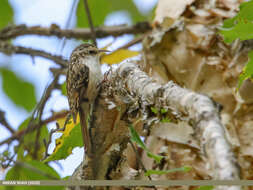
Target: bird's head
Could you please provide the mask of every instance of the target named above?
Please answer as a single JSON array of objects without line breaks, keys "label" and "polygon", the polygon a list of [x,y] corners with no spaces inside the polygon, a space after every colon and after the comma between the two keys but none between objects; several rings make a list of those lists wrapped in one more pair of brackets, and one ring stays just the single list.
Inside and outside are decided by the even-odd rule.
[{"label": "bird's head", "polygon": [[99,56],[100,54],[100,53],[104,52],[108,52],[108,50],[100,49],[98,49],[95,45],[88,43],[84,43],[86,44],[82,44],[76,47],[73,51],[71,55],[71,57],[77,57],[75,56],[85,58],[91,56]]}]

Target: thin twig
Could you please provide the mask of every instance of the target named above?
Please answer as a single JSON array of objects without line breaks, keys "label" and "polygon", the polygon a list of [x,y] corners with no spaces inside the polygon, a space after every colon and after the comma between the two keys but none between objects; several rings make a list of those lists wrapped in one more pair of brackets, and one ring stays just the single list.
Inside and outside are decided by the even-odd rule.
[{"label": "thin twig", "polygon": [[[139,154],[131,140],[129,142],[136,155],[137,160],[139,164],[140,164],[142,168],[145,173],[147,172],[147,170],[141,160]],[[152,180],[150,176],[148,176],[149,180]]]},{"label": "thin twig", "polygon": [[96,40],[96,34],[93,24],[91,14],[89,9],[87,0],[84,0],[84,5],[87,17],[91,32],[91,35],[93,42],[94,45],[97,45]]},{"label": "thin twig", "polygon": [[8,130],[13,134],[14,132],[15,134],[15,131],[10,125],[7,121],[5,117],[5,112],[1,110],[0,111],[0,123]]},{"label": "thin twig", "polygon": [[40,101],[37,106],[36,111],[37,109],[38,116],[37,116],[40,122],[41,120],[41,119],[45,105],[47,101],[50,97],[53,90],[58,86],[58,82],[60,74],[61,73],[56,73],[54,80],[50,83],[50,84],[44,91],[43,96],[42,96]]},{"label": "thin twig", "polygon": [[135,38],[126,44],[118,48],[119,49],[126,49],[138,43],[142,42],[142,41],[144,37],[144,35],[142,35],[140,36]]},{"label": "thin twig", "polygon": [[7,142],[7,144],[14,140],[21,138],[24,134],[31,132],[32,132],[38,128],[42,127],[42,126],[52,122],[58,119],[66,117],[66,115],[70,112],[68,111],[62,111],[64,112],[57,113],[50,117],[44,120],[42,120],[40,124],[35,124],[31,125],[31,128],[30,126],[29,131],[27,128],[23,130],[21,130],[13,134],[12,136],[1,142],[0,141],[0,145],[6,144]]},{"label": "thin twig", "polygon": [[51,144],[52,140],[52,135],[59,130],[59,125],[60,124],[56,123],[57,128],[55,129],[51,129],[49,135],[49,139],[47,143],[46,140],[47,139],[43,139],[45,147],[45,154],[43,160],[44,160],[51,154],[48,153],[49,145]]},{"label": "thin twig", "polygon": [[[10,158],[8,154],[7,156],[5,155],[0,155],[4,157],[1,157],[1,163],[0,163],[2,168],[5,169],[9,167],[13,161],[13,160],[16,155],[16,153],[14,153]],[[8,163],[5,163],[6,162]]]},{"label": "thin twig", "polygon": [[[25,26],[27,25],[9,26],[0,31],[0,40],[8,40],[12,38],[15,38],[19,36],[30,35],[55,36],[56,36],[60,38],[64,37],[69,38],[73,38],[78,39],[87,40],[91,38],[93,34],[92,35],[91,29],[87,28],[64,29],[60,29],[57,25],[53,24],[50,28],[37,26],[29,27]],[[131,26],[125,25],[110,26],[106,26],[95,28],[94,29],[96,36],[96,38],[101,38],[109,36],[113,36],[115,37],[120,36],[124,34],[142,34],[152,29],[150,23],[146,22],[140,22],[136,24]]]},{"label": "thin twig", "polygon": [[[71,20],[73,16],[76,11],[77,3],[78,5],[78,0],[74,0],[72,3],[72,5],[70,9],[67,21],[65,27],[67,29],[69,29],[71,22]],[[62,37],[64,38],[60,41],[60,45],[59,54],[62,54],[62,52],[65,46],[67,41],[66,38],[67,37]]]},{"label": "thin twig", "polygon": [[[144,172],[145,172],[146,174],[147,170],[142,161],[139,155],[139,154],[131,140],[129,142],[131,146],[134,151],[138,162],[141,166]],[[152,180],[151,176],[146,176],[150,179],[148,180]],[[152,187],[156,190],[158,189],[154,186]]]},{"label": "thin twig", "polygon": [[66,124],[67,126],[69,119],[70,121],[71,115],[72,114],[68,114],[63,127],[61,129],[60,126],[56,121],[56,129],[52,129],[50,132],[49,136],[49,140],[47,143],[45,139],[44,138],[45,151],[46,149],[45,154],[45,155],[43,159],[44,161],[49,155],[48,150],[50,143],[51,145],[52,140],[52,136],[55,132],[64,131],[66,127]]},{"label": "thin twig", "polygon": [[38,155],[37,152],[38,152],[40,148],[40,144],[39,139],[41,132],[40,128],[38,128],[36,132],[36,138],[35,142],[33,155],[32,155],[35,160],[36,160]]},{"label": "thin twig", "polygon": [[[35,110],[37,110],[33,113],[37,112],[37,114],[36,118],[38,118],[38,123],[41,123],[41,119],[46,103],[50,97],[52,92],[56,87],[58,84],[58,82],[60,74],[58,72],[55,77],[54,79],[49,86],[45,89],[42,97]],[[34,147],[34,153],[33,155],[36,160],[37,154],[37,150],[38,152],[40,144],[39,142],[40,130],[41,132],[40,128],[37,128],[36,139]],[[33,119],[35,119],[34,116]],[[30,125],[27,126],[30,127]]]},{"label": "thin twig", "polygon": [[26,54],[32,56],[38,56],[46,58],[51,60],[62,67],[66,67],[67,65],[67,60],[60,56],[54,55],[51,54],[41,50],[37,50],[30,48],[28,48],[20,46],[14,46],[6,42],[1,41],[0,44],[0,52],[2,52],[8,55],[15,54]]}]

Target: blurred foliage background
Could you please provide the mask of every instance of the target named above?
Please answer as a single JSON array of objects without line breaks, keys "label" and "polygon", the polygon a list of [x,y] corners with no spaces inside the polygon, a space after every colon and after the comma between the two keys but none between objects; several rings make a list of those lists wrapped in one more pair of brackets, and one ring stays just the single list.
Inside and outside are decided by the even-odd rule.
[{"label": "blurred foliage background", "polygon": [[[0,147],[1,171],[1,179],[59,179],[71,174],[73,171],[82,160],[83,149],[76,148],[68,159],[46,163],[40,161],[45,153],[44,141],[48,141],[50,129],[55,128],[55,121],[45,125],[37,131],[30,133],[19,139],[3,143],[7,139],[16,134],[20,135],[29,125],[32,118],[38,114],[34,112],[45,90],[53,80],[53,75],[50,71],[50,68],[60,68],[55,63],[49,60],[39,57],[23,55],[7,55],[0,52],[0,101],[1,119],[4,120],[0,125],[0,141],[2,142]],[[37,0],[33,1],[25,0],[20,1],[14,0],[0,0],[0,30],[6,27],[23,24],[27,26],[39,26],[48,27],[53,26],[68,29],[77,27],[85,28],[89,27],[84,7],[83,0],[63,1]],[[94,26],[98,27],[106,25],[134,24],[140,21],[147,21],[151,20],[156,2],[156,0],[142,1],[126,0],[122,1],[114,0],[90,0],[88,1]],[[73,48],[82,41],[70,39],[59,39],[55,37],[44,37],[32,35],[25,35],[9,41],[12,45],[27,47],[45,51],[55,55],[60,55],[67,60]],[[45,108],[40,119],[43,121],[56,113],[60,113],[69,108],[63,86],[53,90],[50,98],[46,103]],[[113,50],[134,38],[134,35],[124,35],[116,38],[112,37],[108,37],[98,40],[98,47],[103,47],[111,43],[110,49]],[[52,143],[49,147],[50,154],[54,148],[54,139],[58,138],[61,134],[54,134]],[[131,48],[138,51],[141,47],[141,44],[137,44]],[[64,85],[65,77],[61,76],[59,80],[60,84]],[[10,187],[7,189],[20,189],[20,187]],[[103,65],[104,72],[108,68]],[[35,117],[34,123],[39,122]],[[38,146],[33,145],[36,142]]]}]

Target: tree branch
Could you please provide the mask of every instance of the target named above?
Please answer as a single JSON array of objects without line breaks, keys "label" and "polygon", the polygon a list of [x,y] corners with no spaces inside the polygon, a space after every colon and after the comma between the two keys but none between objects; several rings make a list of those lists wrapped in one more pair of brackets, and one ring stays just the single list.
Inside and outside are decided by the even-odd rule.
[{"label": "tree branch", "polygon": [[5,125],[6,129],[8,129],[12,134],[16,132],[15,131],[10,125],[7,121],[5,117],[5,112],[1,110],[0,111],[0,122],[4,127]]},{"label": "tree branch", "polygon": [[[58,78],[59,80],[60,73],[58,73],[48,87],[45,89],[41,99],[37,105],[35,111],[33,113],[32,119],[30,121],[28,125],[28,129],[30,127],[30,123],[34,123],[32,122],[35,121],[35,118],[38,118],[38,125],[41,121],[41,119],[46,103],[50,97],[53,90],[57,87],[58,83]],[[36,139],[34,149],[34,153],[33,155],[35,159],[37,155],[37,150],[39,150],[39,141],[40,131],[41,133],[40,128],[37,128]]]},{"label": "tree branch", "polygon": [[206,151],[206,156],[213,172],[212,175],[215,179],[239,179],[239,170],[236,164],[236,159],[232,152],[231,146],[226,139],[223,125],[221,123],[219,113],[219,107],[208,97],[191,91],[180,87],[171,81],[164,85],[163,86],[153,81],[143,72],[138,69],[138,67],[130,63],[121,66],[118,70],[119,74],[118,75],[121,79],[116,81],[121,81],[123,82],[117,86],[119,90],[125,86],[127,86],[136,97],[140,97],[143,103],[143,107],[149,106],[151,105],[156,108],[169,108],[175,116],[184,119],[191,123],[196,133],[201,145],[203,154]]},{"label": "tree branch", "polygon": [[[150,126],[154,120],[154,115],[150,115],[150,107],[154,107],[158,110],[162,109],[166,109],[179,120],[188,121],[195,131],[197,137],[200,142],[202,150],[208,163],[211,167],[211,174],[214,179],[227,180],[239,179],[239,169],[236,163],[236,159],[232,151],[231,146],[226,139],[224,130],[219,117],[219,107],[208,97],[180,87],[171,81],[165,85],[161,85],[150,78],[134,64],[129,62],[120,65],[118,69],[107,76],[107,80],[103,83],[101,93],[94,108],[93,119],[91,120],[92,148],[94,155],[89,164],[93,169],[84,170],[84,176],[89,176],[89,171],[93,171],[93,176],[96,179],[105,179],[112,166],[117,167],[116,157],[121,157],[123,152],[126,147],[125,142],[129,137],[128,122],[133,122],[140,118],[143,120],[140,123]],[[160,118],[156,118],[156,122],[160,122]],[[232,187],[231,189],[240,189],[238,188]],[[230,187],[225,188],[230,189]]]},{"label": "tree branch", "polygon": [[[91,30],[87,28],[65,29],[60,29],[57,25],[53,24],[49,28],[43,27],[38,26],[28,27],[25,25],[11,26],[7,27],[0,31],[0,40],[8,40],[12,38],[15,38],[19,36],[28,35],[34,35],[51,36],[55,36],[60,38],[64,37],[68,38],[72,38],[86,40],[92,38],[92,34]],[[112,26],[106,26],[102,27],[94,28],[96,37],[101,38],[109,36],[113,36],[115,37],[120,36],[124,34],[141,34],[151,30],[152,29],[151,25],[147,22],[141,22],[131,26],[124,25]]]},{"label": "tree branch", "polygon": [[23,130],[21,130],[13,134],[12,136],[1,142],[0,141],[0,145],[7,144],[14,140],[21,138],[24,134],[26,134],[30,132],[32,132],[38,128],[42,127],[42,126],[52,122],[58,119],[66,117],[69,112],[70,111],[65,111],[57,113],[46,119],[41,121],[42,122],[38,124],[34,124],[30,126],[30,127]]},{"label": "tree branch", "polygon": [[97,45],[96,40],[96,34],[92,20],[91,14],[89,8],[87,0],[83,0],[86,13],[87,17],[91,32],[91,35],[94,45]]},{"label": "tree branch", "polygon": [[38,56],[43,57],[47,59],[49,59],[53,61],[57,64],[61,66],[62,67],[66,67],[67,65],[67,60],[61,57],[62,56],[53,55],[44,51],[40,50],[36,50],[31,48],[28,48],[20,46],[14,46],[8,43],[1,41],[0,42],[0,52],[2,52],[8,55],[15,54],[26,54],[32,56]]}]

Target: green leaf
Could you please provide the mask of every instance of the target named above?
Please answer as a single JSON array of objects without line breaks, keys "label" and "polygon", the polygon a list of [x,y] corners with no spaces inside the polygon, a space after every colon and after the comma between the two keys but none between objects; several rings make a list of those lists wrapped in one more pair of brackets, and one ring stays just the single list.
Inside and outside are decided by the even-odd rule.
[{"label": "green leaf", "polygon": [[131,138],[132,141],[134,142],[143,149],[147,152],[147,156],[151,157],[152,158],[158,163],[160,163],[160,162],[163,157],[163,156],[158,155],[151,153],[143,142],[138,134],[132,125],[129,125],[130,132]]},{"label": "green leaf", "polygon": [[[225,20],[224,22],[223,29],[220,30],[220,32],[224,37],[225,42],[230,43],[239,38],[241,40],[246,40],[253,39],[253,13],[252,15],[253,7],[253,1],[251,0],[252,1],[242,3],[240,6],[240,10],[238,14],[234,17],[230,19]],[[239,78],[238,87],[239,89],[244,80],[245,80],[253,77],[253,51],[252,51],[248,53],[249,60],[245,67],[244,68],[242,73]]]},{"label": "green leaf", "polygon": [[63,180],[67,180],[72,176],[66,176],[61,179]]},{"label": "green leaf", "polygon": [[[109,0],[89,0],[88,3],[91,14],[92,19],[94,26],[99,26],[103,25],[106,16],[114,11],[127,11],[130,15],[133,21],[136,22],[144,20],[145,18],[138,10],[135,5],[133,1],[134,0],[127,0],[121,1],[117,0],[113,0],[107,1]],[[89,27],[88,22],[84,6],[83,0],[80,0],[78,5],[77,12],[77,27]]]},{"label": "green leaf", "polygon": [[151,111],[155,114],[158,114],[158,109],[154,107],[151,107]]},{"label": "green leaf", "polygon": [[163,108],[160,110],[161,114],[164,114],[168,112],[168,110],[164,108]]},{"label": "green leaf", "polygon": [[63,95],[67,96],[66,84],[66,80],[61,86],[61,90]]},{"label": "green leaf", "polygon": [[[60,177],[56,171],[54,169],[47,165],[39,161],[33,160],[29,160],[31,161],[25,162],[24,161],[22,165],[18,164],[15,165],[7,172],[5,180],[45,180],[60,179]],[[62,187],[55,187],[57,186],[52,187],[36,186],[36,188],[36,189],[40,190],[48,189],[51,190],[61,190],[64,188]],[[21,186],[10,186],[6,189],[18,190],[22,190],[25,188]],[[26,186],[25,189],[30,190],[31,190],[35,189],[35,187],[31,186]]]},{"label": "green leaf", "polygon": [[194,190],[213,190],[214,188],[214,186],[201,186],[196,189]]},{"label": "green leaf", "polygon": [[147,150],[146,146],[143,142],[138,134],[132,125],[129,126],[131,136],[131,140],[141,147],[142,149]]},{"label": "green leaf", "polygon": [[238,38],[241,40],[248,40],[253,38],[253,33],[248,31],[252,31],[253,29],[253,23],[251,23],[252,21],[247,23],[245,22],[240,22],[230,30],[223,30],[220,32],[224,37],[224,41],[227,43],[231,43]]},{"label": "green leaf", "polygon": [[1,29],[6,26],[8,25],[8,24],[13,22],[13,12],[12,8],[9,3],[8,0],[1,0],[0,3],[0,13],[1,11],[0,18],[0,29]]},{"label": "green leaf", "polygon": [[253,37],[253,32],[252,34],[253,26],[253,13],[252,15],[253,7],[253,1],[248,1],[250,2],[245,2],[240,5],[240,10],[238,14],[234,17],[230,19],[225,20],[222,28],[220,31],[220,33],[224,36],[224,40],[226,43],[230,43],[234,41],[234,40],[238,38],[241,40],[245,40],[252,39]]},{"label": "green leaf", "polygon": [[147,156],[154,159],[157,163],[161,163],[159,162],[165,157],[158,155],[154,154],[147,150],[146,149],[147,153]]},{"label": "green leaf", "polygon": [[[36,151],[36,158],[39,160],[43,158],[45,150],[45,148],[43,140],[44,138],[47,142],[48,140],[49,133],[47,127],[44,125],[40,127],[39,138],[37,138],[37,130],[30,132],[25,135],[24,136],[22,143],[18,148],[18,159],[21,160],[28,160],[33,158],[35,150],[35,148],[37,148]],[[23,121],[22,123],[19,127],[18,130],[20,131],[25,130],[28,126],[29,122],[31,118],[30,117]],[[35,147],[35,142],[39,143],[38,144],[38,146],[39,147]],[[28,154],[24,155],[24,153],[26,150]]]},{"label": "green leaf", "polygon": [[[67,123],[65,130],[61,133],[63,133],[63,135],[55,141],[56,146],[53,152],[44,162],[54,161],[55,160],[59,160],[67,158],[71,153],[72,155],[72,150],[76,147],[82,147],[83,145],[82,137],[81,132],[80,123],[78,123],[79,117],[78,118],[77,122],[78,124],[76,125],[74,124],[72,119],[68,125]],[[58,122],[63,124],[61,125],[63,126],[64,120],[63,121],[63,122]]]},{"label": "green leaf", "polygon": [[149,176],[154,174],[158,175],[162,175],[174,172],[189,172],[192,168],[189,166],[183,166],[185,167],[171,169],[169,170],[147,170],[147,173],[146,171],[145,176]]},{"label": "green leaf", "polygon": [[238,89],[239,89],[244,80],[249,79],[247,78],[251,78],[252,80],[253,76],[253,51],[250,51],[248,54],[249,60],[245,67],[244,66],[243,71],[240,75],[239,78]]},{"label": "green leaf", "polygon": [[165,117],[161,119],[161,122],[164,123],[169,123],[170,121],[170,119],[166,117]]},{"label": "green leaf", "polygon": [[11,71],[5,68],[0,68],[0,72],[2,76],[2,82],[3,90],[10,99],[17,105],[24,108],[24,109],[28,111],[32,111],[36,103],[35,90],[34,86],[30,83],[25,81],[17,76]]}]

